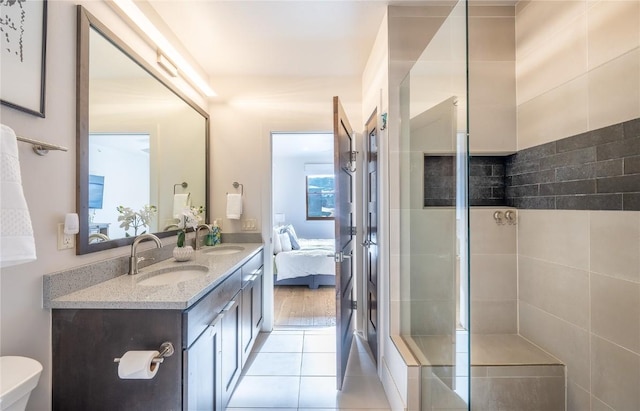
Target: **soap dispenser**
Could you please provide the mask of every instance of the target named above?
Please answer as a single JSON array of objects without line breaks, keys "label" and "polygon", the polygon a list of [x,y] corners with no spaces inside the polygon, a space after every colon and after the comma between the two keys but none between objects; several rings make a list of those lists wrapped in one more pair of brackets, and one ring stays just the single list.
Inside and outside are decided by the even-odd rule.
[{"label": "soap dispenser", "polygon": [[213,246],[217,245],[221,243],[221,237],[220,228],[216,225],[214,225],[212,229],[207,235],[205,240],[205,244],[208,246]]}]

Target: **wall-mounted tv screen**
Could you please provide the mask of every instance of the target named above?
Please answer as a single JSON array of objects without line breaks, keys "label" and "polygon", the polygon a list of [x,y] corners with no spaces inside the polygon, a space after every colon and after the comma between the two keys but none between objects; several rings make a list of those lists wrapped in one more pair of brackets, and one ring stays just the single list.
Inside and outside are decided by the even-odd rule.
[{"label": "wall-mounted tv screen", "polygon": [[91,209],[103,209],[104,184],[104,176],[93,175],[89,175],[89,192],[88,207]]}]

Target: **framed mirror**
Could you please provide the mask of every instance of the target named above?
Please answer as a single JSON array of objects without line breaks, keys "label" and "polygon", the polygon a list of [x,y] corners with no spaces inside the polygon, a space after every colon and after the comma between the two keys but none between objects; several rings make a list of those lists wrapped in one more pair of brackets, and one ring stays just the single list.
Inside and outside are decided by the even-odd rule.
[{"label": "framed mirror", "polygon": [[208,222],[209,126],[209,115],[170,84],[163,81],[158,71],[147,63],[82,6],[78,6],[77,101],[77,208],[80,221],[76,254],[83,254],[132,244],[134,236],[147,232],[154,233],[160,237],[176,235],[178,216],[184,207],[195,207],[202,210],[204,220]]}]

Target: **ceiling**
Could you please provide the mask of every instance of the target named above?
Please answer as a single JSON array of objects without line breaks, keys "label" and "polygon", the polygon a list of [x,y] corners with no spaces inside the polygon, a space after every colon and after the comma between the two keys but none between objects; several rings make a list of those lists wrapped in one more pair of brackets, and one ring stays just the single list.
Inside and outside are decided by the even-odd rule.
[{"label": "ceiling", "polygon": [[151,0],[150,4],[188,51],[211,77],[232,76],[295,76],[302,77],[325,76],[361,76],[386,9],[386,5],[398,1],[307,0],[272,1],[228,0],[195,0],[167,1]]},{"label": "ceiling", "polygon": [[[212,77],[231,76],[361,76],[388,5],[412,5],[437,4],[443,0],[193,0],[148,0],[150,5],[207,73]],[[514,5],[517,0],[470,0],[477,5]]]},{"label": "ceiling", "polygon": [[[315,107],[308,108],[310,101],[323,107],[332,95],[340,95],[350,114],[358,122],[362,75],[388,5],[402,6],[436,4],[453,0],[146,0],[147,9],[173,34],[173,41],[178,41],[210,78],[210,84],[219,95],[213,101],[224,102],[235,100],[262,107],[279,107],[283,110],[296,110],[318,111]],[[518,0],[469,0],[478,5],[514,5]]]}]

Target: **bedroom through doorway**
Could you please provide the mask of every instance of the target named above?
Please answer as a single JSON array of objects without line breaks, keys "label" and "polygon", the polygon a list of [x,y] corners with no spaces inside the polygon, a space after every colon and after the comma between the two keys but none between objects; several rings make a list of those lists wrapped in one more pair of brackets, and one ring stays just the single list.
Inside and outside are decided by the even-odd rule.
[{"label": "bedroom through doorway", "polygon": [[335,212],[333,146],[333,133],[273,133],[272,134],[272,189],[274,272],[274,329],[299,328],[323,328],[332,327],[336,325],[335,274],[335,229],[333,216]]}]

